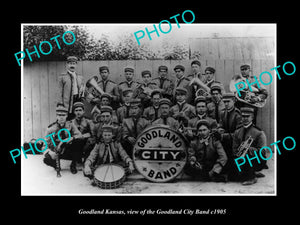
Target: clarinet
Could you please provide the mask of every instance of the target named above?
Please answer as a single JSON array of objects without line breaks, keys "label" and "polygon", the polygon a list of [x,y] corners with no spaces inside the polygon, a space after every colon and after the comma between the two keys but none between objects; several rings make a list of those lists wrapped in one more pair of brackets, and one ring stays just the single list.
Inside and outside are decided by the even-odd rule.
[{"label": "clarinet", "polygon": [[57,155],[56,160],[56,167],[55,169],[57,173],[57,177],[61,177],[61,172],[60,174],[61,169],[60,162],[60,156],[61,146],[63,142],[60,142],[56,148],[56,151],[55,151]]}]

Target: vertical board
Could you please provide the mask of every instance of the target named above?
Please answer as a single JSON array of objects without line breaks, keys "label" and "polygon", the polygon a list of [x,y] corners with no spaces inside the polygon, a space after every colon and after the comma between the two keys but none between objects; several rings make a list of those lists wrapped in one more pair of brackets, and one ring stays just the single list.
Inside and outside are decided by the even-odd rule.
[{"label": "vertical board", "polygon": [[31,92],[32,88],[32,81],[31,76],[33,68],[32,64],[30,64],[23,67],[23,124],[24,142],[29,141],[33,137],[33,133],[32,114],[32,102],[31,104],[32,98]]}]

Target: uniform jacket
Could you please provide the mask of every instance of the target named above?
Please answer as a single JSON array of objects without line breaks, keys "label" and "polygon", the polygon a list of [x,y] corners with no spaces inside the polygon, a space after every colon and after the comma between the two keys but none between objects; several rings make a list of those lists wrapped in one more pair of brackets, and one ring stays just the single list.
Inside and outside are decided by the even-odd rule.
[{"label": "uniform jacket", "polygon": [[225,106],[223,101],[221,99],[218,104],[218,114],[219,119],[216,118],[216,107],[217,103],[216,103],[213,101],[207,104],[207,108],[208,110],[207,112],[209,117],[210,117],[217,120],[218,124],[219,123],[221,116],[221,115],[225,110]]},{"label": "uniform jacket", "polygon": [[[248,153],[249,156],[255,156],[253,151],[257,151],[257,155],[258,155],[258,151],[263,147],[267,145],[267,142],[266,137],[264,132],[252,124],[247,128],[246,128],[243,126],[235,131],[233,137],[233,153],[236,154],[240,145],[241,145],[243,141],[247,140],[249,137],[250,136],[254,139],[253,142],[250,147]],[[264,152],[261,153],[264,154]]]},{"label": "uniform jacket", "polygon": [[143,113],[143,118],[144,116],[147,120],[152,121],[156,120],[156,119],[160,118],[161,112],[160,114],[159,105],[156,109],[154,106],[150,106],[146,108]]},{"label": "uniform jacket", "polygon": [[200,139],[199,138],[191,142],[191,144],[189,148],[188,147],[189,160],[195,160],[200,163],[203,168],[204,169],[208,171],[212,170],[213,171],[219,174],[225,165],[227,161],[227,156],[220,141],[213,139],[215,138],[209,137],[207,142],[207,146],[205,143],[201,143]]},{"label": "uniform jacket", "polygon": [[181,106],[177,103],[173,106],[171,107],[170,111],[170,115],[176,119],[178,120],[179,113],[182,112],[184,113],[184,118],[188,120],[194,117],[195,117],[196,113],[195,111],[195,107],[191,105],[186,102]]},{"label": "uniform jacket", "polygon": [[123,96],[123,94],[122,94],[124,89],[131,88],[133,90],[134,94],[136,89],[139,85],[139,83],[135,81],[127,82],[128,81],[124,81],[120,83],[119,83],[118,87],[119,95],[123,103],[122,95]]},{"label": "uniform jacket", "polygon": [[232,140],[232,136],[236,129],[240,128],[242,125],[242,118],[240,110],[234,107],[231,111],[225,110],[225,111],[221,113],[220,122],[220,128],[223,128],[225,131],[223,135],[222,136],[222,141],[227,140],[231,142]]},{"label": "uniform jacket", "polygon": [[[113,128],[113,141],[120,141],[121,137],[121,127],[117,124],[113,122],[112,121],[111,123],[107,125],[111,125]],[[102,134],[103,132],[102,127],[104,124],[102,121],[101,123],[97,123],[94,127],[95,127],[95,131],[94,131],[96,135],[96,141],[98,142],[102,141]]]},{"label": "uniform jacket", "polygon": [[[73,78],[72,75],[67,72],[62,74],[58,77],[58,84],[59,88],[58,90],[59,96],[58,103],[62,103],[68,110],[69,113],[73,112],[72,111],[73,101],[73,97],[72,82]],[[76,73],[77,75],[77,84],[79,95],[80,97],[84,91],[84,81],[82,76]]]},{"label": "uniform jacket", "polygon": [[136,128],[136,130],[134,124],[133,117],[129,117],[131,118],[124,119],[122,125],[122,137],[124,140],[128,138],[126,137],[132,137],[137,138],[138,135],[149,125],[150,125],[150,122],[146,119],[142,117],[140,117],[137,119]]},{"label": "uniform jacket", "polygon": [[152,82],[156,84],[156,86],[162,90],[162,92],[161,92],[163,97],[170,98],[172,96],[174,88],[174,82],[171,80],[167,78],[165,79],[163,79],[159,77],[152,79]]},{"label": "uniform jacket", "polygon": [[158,125],[162,124],[163,125],[167,125],[172,129],[176,131],[179,129],[179,122],[172,117],[167,117],[165,121],[163,118],[159,118],[151,123],[153,124],[151,125]]},{"label": "uniform jacket", "polygon": [[116,114],[118,121],[119,124],[121,124],[123,120],[123,119],[131,117],[130,116],[130,105],[127,105],[127,106],[124,104],[116,110]]},{"label": "uniform jacket", "polygon": [[[101,142],[95,145],[95,146],[86,160],[91,162],[91,165],[99,165],[103,164],[106,160],[108,155],[108,152],[105,151],[105,143]],[[113,163],[118,163],[122,161],[128,164],[131,160],[132,161],[131,159],[122,147],[120,143],[116,142],[110,142],[109,145],[110,149],[114,159]]]},{"label": "uniform jacket", "polygon": [[197,114],[194,118],[190,119],[188,123],[189,127],[193,128],[197,128],[196,127],[198,121],[203,119],[208,120],[211,129],[217,128],[218,124],[217,124],[216,120],[210,117],[206,114],[202,115],[202,116]]},{"label": "uniform jacket", "polygon": [[78,120],[75,118],[72,120],[71,121],[77,128],[81,133],[82,134],[90,133],[91,135],[91,137],[95,137],[94,129],[94,125],[92,121],[91,120],[84,117],[83,116],[81,120]]},{"label": "uniform jacket", "polygon": [[[49,125],[46,131],[45,139],[46,139],[48,147],[50,150],[54,151],[54,148],[61,142],[58,137],[57,135],[58,131],[64,128],[68,129],[72,137],[76,139],[77,137],[81,136],[81,133],[75,125],[70,121],[66,121],[65,125],[61,127],[57,122],[55,122]],[[69,138],[69,134],[65,131],[64,130],[60,132],[60,138],[63,139],[64,139],[63,135],[65,134],[65,138]],[[52,137],[55,143],[55,146],[53,143],[51,139],[51,137]],[[50,135],[48,134],[53,134],[51,133],[55,133],[54,135]]]}]

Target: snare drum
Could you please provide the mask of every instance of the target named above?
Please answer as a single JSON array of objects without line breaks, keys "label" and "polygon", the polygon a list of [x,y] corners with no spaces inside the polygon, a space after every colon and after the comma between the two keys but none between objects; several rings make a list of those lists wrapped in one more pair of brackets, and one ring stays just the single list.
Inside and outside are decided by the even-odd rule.
[{"label": "snare drum", "polygon": [[100,166],[95,170],[94,175],[94,181],[97,186],[103,189],[113,189],[117,188],[121,185],[122,185],[125,180],[126,176],[125,175],[125,171],[123,167],[119,165],[115,164],[105,164]]}]

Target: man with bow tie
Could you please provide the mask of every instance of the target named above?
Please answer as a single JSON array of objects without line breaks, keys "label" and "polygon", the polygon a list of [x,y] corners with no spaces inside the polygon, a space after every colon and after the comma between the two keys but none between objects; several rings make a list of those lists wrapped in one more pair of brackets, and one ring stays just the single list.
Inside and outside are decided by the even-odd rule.
[{"label": "man with bow tie", "polygon": [[84,92],[85,87],[83,77],[76,72],[78,58],[74,56],[70,56],[67,58],[66,67],[67,71],[66,73],[62,73],[58,78],[58,94],[59,98],[57,102],[62,104],[63,105],[68,109],[68,115],[67,120],[72,120],[75,116],[73,112],[73,108],[72,107],[74,102],[79,101],[84,97]]},{"label": "man with bow tie", "polygon": [[83,171],[84,175],[91,178],[95,169],[102,164],[106,164],[115,163],[123,166],[127,174],[132,172],[134,170],[133,161],[128,155],[122,147],[120,143],[116,141],[113,141],[113,127],[109,125],[102,126],[102,141],[95,146],[88,157],[85,162]]},{"label": "man with bow tie", "polygon": [[197,129],[199,134],[196,140],[192,141],[190,146],[188,149],[188,163],[185,169],[186,174],[199,179],[206,181],[211,181],[222,182],[226,181],[225,176],[221,173],[223,168],[227,162],[227,156],[220,141],[213,138],[210,134],[211,131],[209,122],[206,120],[199,120],[197,124]]},{"label": "man with bow tie", "polygon": [[168,67],[163,65],[162,65],[158,67],[158,77],[153,79],[152,82],[154,82],[158,88],[159,87],[162,91],[161,92],[162,98],[167,98],[171,100],[172,102],[172,95],[174,88],[174,82],[168,78]]}]

